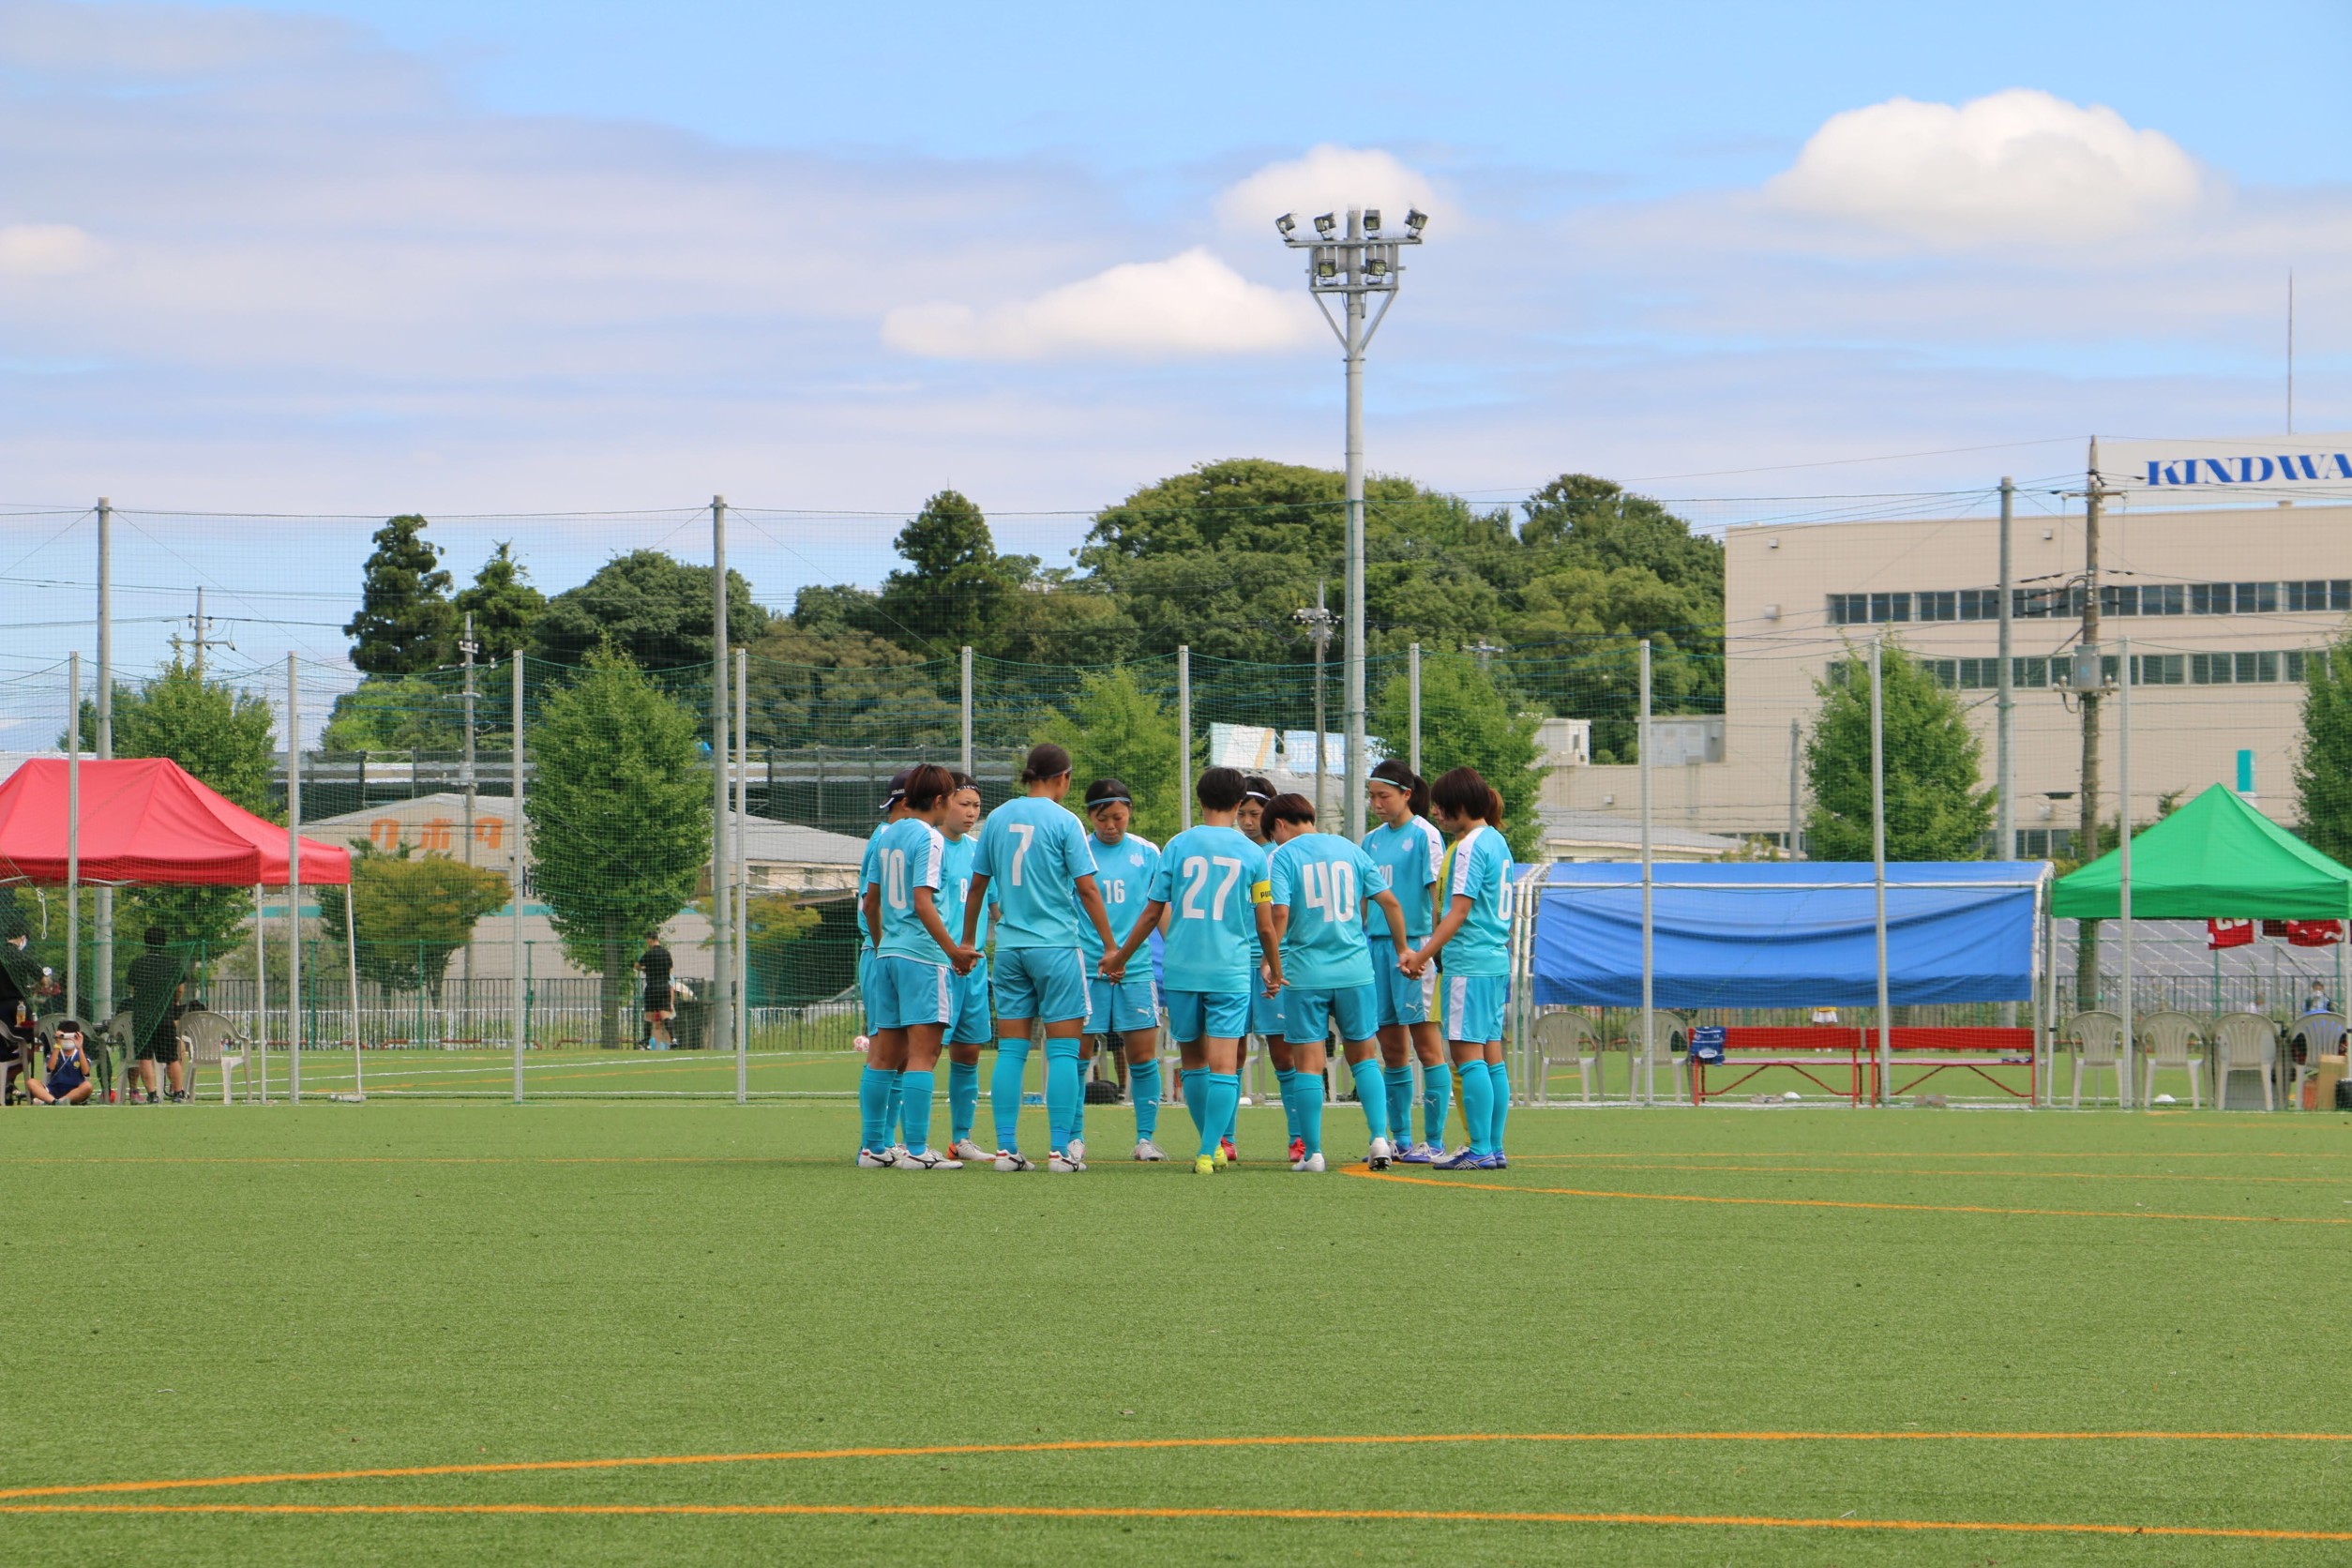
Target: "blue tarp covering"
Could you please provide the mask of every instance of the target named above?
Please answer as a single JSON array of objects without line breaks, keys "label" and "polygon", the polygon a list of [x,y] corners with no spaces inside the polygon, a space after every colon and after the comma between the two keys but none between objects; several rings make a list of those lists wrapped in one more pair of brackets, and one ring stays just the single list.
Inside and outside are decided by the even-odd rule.
[{"label": "blue tarp covering", "polygon": [[[1869,863],[1761,862],[1653,865],[1653,946],[1655,1003],[1671,1008],[1876,1005],[1874,870]],[[2036,888],[2049,869],[2043,863],[1893,863],[1887,867],[1890,998],[1896,1004],[2030,999],[2034,966]],[[1641,869],[1638,864],[1595,863],[1548,867],[1534,941],[1535,1002],[1539,1004],[1639,1006],[1641,1000]]]}]

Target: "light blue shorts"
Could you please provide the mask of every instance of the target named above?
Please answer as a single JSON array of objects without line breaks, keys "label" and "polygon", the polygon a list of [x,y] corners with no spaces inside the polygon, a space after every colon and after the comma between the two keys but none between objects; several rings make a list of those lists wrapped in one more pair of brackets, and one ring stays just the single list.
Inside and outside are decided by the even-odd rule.
[{"label": "light blue shorts", "polygon": [[994,961],[995,1016],[1011,1019],[1033,1019],[1049,1023],[1084,1019],[1089,1012],[1084,960],[1078,948],[1039,947],[1000,948]]},{"label": "light blue shorts", "polygon": [[1369,942],[1375,975],[1374,987],[1378,1008],[1378,1024],[1382,1027],[1417,1024],[1432,1020],[1437,973],[1433,966],[1425,970],[1420,979],[1408,978],[1396,967],[1395,950],[1384,936]]},{"label": "light blue shorts", "polygon": [[954,1009],[945,1039],[953,1045],[989,1044],[994,1042],[989,965],[984,956],[966,975],[951,976]]},{"label": "light blue shorts", "polygon": [[1504,1038],[1504,1018],[1508,997],[1508,976],[1475,976],[1448,974],[1442,981],[1444,1037],[1449,1041],[1489,1043]]},{"label": "light blue shorts", "polygon": [[953,971],[948,965],[931,964],[899,956],[877,956],[872,966],[871,985],[874,1029],[892,1030],[920,1025],[947,1024],[954,1011]]},{"label": "light blue shorts", "polygon": [[1253,966],[1249,1032],[1261,1035],[1270,1041],[1281,1038],[1286,1025],[1284,1004],[1279,995],[1269,997],[1257,978],[1257,969]]},{"label": "light blue shorts", "polygon": [[1085,1031],[1090,1034],[1122,1033],[1157,1029],[1159,1020],[1156,987],[1149,977],[1114,983],[1097,974],[1087,975],[1090,1003]]},{"label": "light blue shorts", "polygon": [[1248,1031],[1252,1007],[1249,992],[1213,992],[1171,990],[1166,993],[1171,1036],[1179,1042],[1189,1043],[1207,1038],[1239,1038]]},{"label": "light blue shorts", "polygon": [[1373,1038],[1377,1032],[1377,1003],[1373,986],[1337,988],[1286,987],[1280,997],[1284,1012],[1283,1037],[1295,1044],[1319,1044],[1328,1040],[1332,1023],[1336,1020],[1342,1042],[1356,1042]]}]

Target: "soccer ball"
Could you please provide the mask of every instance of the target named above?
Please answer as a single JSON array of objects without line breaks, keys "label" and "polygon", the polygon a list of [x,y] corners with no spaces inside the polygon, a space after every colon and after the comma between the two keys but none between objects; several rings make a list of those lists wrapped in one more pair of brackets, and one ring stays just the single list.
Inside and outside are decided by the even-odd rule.
[{"label": "soccer ball", "polygon": [[861,1053],[868,1051],[871,1044],[870,1038],[863,1033],[855,1036],[852,1043],[855,1049]]}]

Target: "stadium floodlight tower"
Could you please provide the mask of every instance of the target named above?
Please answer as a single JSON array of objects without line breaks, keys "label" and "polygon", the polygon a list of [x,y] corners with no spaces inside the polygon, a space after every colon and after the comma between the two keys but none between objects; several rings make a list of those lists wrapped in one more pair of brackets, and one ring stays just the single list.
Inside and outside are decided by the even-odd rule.
[{"label": "stadium floodlight tower", "polygon": [[[1274,223],[1287,247],[1305,253],[1309,292],[1342,344],[1346,374],[1346,475],[1347,533],[1344,702],[1347,737],[1345,821],[1349,838],[1363,837],[1368,769],[1365,746],[1365,644],[1363,419],[1363,366],[1367,348],[1395,296],[1401,271],[1400,248],[1419,244],[1428,217],[1415,208],[1407,212],[1404,234],[1384,233],[1378,208],[1349,209],[1343,235],[1334,212],[1313,219],[1314,238],[1297,236],[1295,214],[1284,214]],[[1343,314],[1335,317],[1328,300],[1334,295],[1343,299]],[[1366,307],[1375,294],[1380,300],[1377,311]]]}]

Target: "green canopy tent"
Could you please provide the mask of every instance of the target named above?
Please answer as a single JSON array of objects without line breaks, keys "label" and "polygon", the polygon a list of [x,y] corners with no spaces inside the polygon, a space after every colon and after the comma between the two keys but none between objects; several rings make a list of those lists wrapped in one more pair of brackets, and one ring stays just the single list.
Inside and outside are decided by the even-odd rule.
[{"label": "green canopy tent", "polygon": [[2227,787],[2216,784],[2124,845],[2058,882],[2053,889],[2053,918],[2119,919],[2123,926],[2125,1040],[2131,1040],[2132,922],[2136,918],[2195,919],[2352,919],[2352,870],[2277,825]]}]

